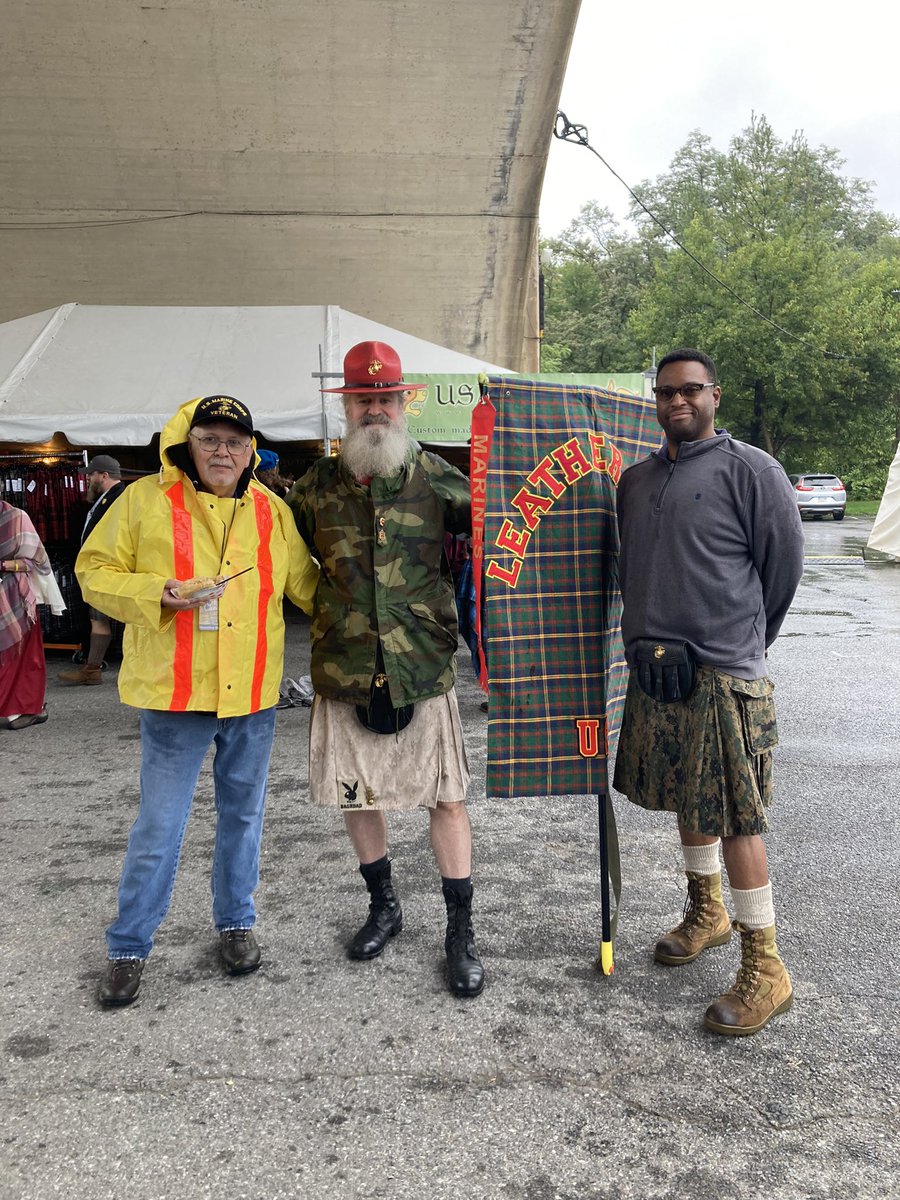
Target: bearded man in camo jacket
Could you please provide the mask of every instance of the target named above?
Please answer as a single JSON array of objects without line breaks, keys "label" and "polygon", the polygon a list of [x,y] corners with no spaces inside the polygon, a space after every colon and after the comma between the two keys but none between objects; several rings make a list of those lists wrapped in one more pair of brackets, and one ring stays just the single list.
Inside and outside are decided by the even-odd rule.
[{"label": "bearded man in camo jacket", "polygon": [[404,383],[398,354],[384,342],[360,342],[344,358],[344,386],[328,390],[344,396],[347,430],[338,456],[320,459],[287,496],[300,532],[321,567],[311,634],[311,675],[316,695],[310,718],[309,786],[312,803],[340,808],[369,893],[369,916],[347,947],[351,960],[374,959],[402,928],[401,905],[393,882],[385,812],[426,807],[448,916],[445,944],[450,992],[461,997],[477,996],[484,986],[484,973],[472,932],[471,832],[465,802],[469,776],[454,685],[458,641],[457,614],[449,565],[443,550],[445,534],[471,530],[470,488],[465,476],[436,455],[420,450],[407,431],[402,399],[411,387]]}]

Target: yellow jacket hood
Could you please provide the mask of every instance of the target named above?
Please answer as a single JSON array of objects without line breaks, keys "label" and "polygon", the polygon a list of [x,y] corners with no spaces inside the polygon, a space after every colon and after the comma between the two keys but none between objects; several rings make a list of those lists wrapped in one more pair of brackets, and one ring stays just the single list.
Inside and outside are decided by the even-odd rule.
[{"label": "yellow jacket hood", "polygon": [[[161,465],[160,478],[162,482],[174,482],[185,472],[197,488],[199,484],[197,473],[188,448],[188,437],[194,412],[203,397],[197,397],[183,403],[165,425],[160,435],[160,453]],[[242,496],[259,461],[255,434],[252,438],[253,454],[251,464],[238,480],[235,495]]]}]

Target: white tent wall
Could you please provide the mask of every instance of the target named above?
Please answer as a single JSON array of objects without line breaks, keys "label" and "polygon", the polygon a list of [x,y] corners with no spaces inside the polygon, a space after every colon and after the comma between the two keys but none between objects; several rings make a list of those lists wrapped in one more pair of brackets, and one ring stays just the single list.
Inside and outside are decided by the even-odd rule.
[{"label": "white tent wall", "polygon": [[867,544],[867,549],[875,550],[900,560],[900,446],[899,444],[889,471],[886,485]]},{"label": "white tent wall", "polygon": [[62,433],[72,446],[146,446],[183,401],[219,391],[239,397],[251,410],[257,429],[271,442],[287,442],[340,437],[344,414],[339,397],[322,397],[323,371],[339,382],[344,353],[362,339],[386,341],[396,349],[408,374],[504,373],[505,369],[417,338],[334,306],[215,307],[97,306],[70,304],[0,325],[0,442],[36,444]]}]

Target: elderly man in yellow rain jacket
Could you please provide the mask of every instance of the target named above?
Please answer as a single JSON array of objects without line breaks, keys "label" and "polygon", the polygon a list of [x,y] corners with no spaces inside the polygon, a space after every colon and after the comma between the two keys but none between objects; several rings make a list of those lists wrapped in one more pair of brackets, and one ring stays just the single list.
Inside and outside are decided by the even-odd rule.
[{"label": "elderly man in yellow rain jacket", "polygon": [[244,405],[230,396],[211,396],[184,404],[162,432],[160,474],[134,482],[112,506],[80,551],[75,570],[88,603],[126,624],[119,684],[121,701],[140,710],[142,752],[140,809],[130,834],[118,892],[118,915],[107,931],[108,958],[98,997],[104,1006],[128,1005],[138,996],[143,966],[170,902],[184,834],[202,761],[212,744],[217,820],[212,869],[212,910],[224,970],[236,976],[257,969],[261,954],[253,932],[263,814],[284,648],[283,596],[310,614],[318,573],[285,503],[252,477],[256,456],[252,417]]}]

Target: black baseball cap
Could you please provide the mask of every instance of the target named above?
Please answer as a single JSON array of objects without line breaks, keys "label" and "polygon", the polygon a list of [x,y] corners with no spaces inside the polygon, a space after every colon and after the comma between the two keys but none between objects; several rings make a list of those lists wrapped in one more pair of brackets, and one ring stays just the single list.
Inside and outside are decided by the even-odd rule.
[{"label": "black baseball cap", "polygon": [[228,421],[240,427],[252,436],[254,434],[253,421],[248,409],[236,398],[225,395],[213,395],[201,399],[197,404],[190,423],[190,429],[203,424],[218,421]]}]

